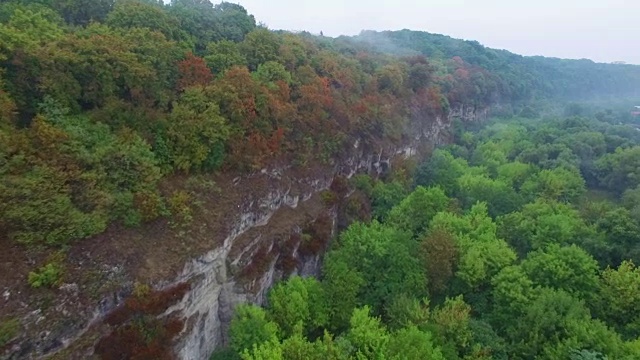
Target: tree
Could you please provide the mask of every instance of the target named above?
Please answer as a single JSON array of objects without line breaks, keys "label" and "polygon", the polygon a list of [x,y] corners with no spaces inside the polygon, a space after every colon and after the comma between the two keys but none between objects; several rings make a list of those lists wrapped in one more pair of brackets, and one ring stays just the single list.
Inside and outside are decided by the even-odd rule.
[{"label": "tree", "polygon": [[256,28],[256,21],[253,15],[248,14],[247,10],[240,5],[224,1],[215,5],[213,9],[216,15],[216,18],[219,24],[220,35],[223,39],[227,39],[236,42],[240,42],[244,40],[245,36]]},{"label": "tree", "polygon": [[326,325],[327,320],[327,312],[323,289],[316,279],[308,278],[305,279],[295,276],[286,281],[275,286],[269,293],[269,312],[283,333],[283,338],[293,336],[295,330],[298,326],[305,330],[308,334],[317,329]]},{"label": "tree", "polygon": [[362,274],[355,269],[350,267],[346,261],[337,252],[329,252],[325,258],[323,265],[323,279],[322,283],[326,298],[331,300],[328,305],[329,319],[329,328],[335,331],[341,331],[347,328],[352,313],[358,304],[358,295],[366,284]]},{"label": "tree", "polygon": [[26,172],[17,174],[5,173],[0,184],[0,228],[4,229],[9,237],[19,243],[30,245],[39,245],[60,246],[105,231],[107,224],[107,218],[104,213],[96,212],[83,212],[73,204],[66,174],[45,165],[39,165]]},{"label": "tree", "polygon": [[269,341],[257,344],[253,344],[252,348],[244,350],[241,354],[241,360],[284,360],[282,344],[277,341],[277,338]]},{"label": "tree", "polygon": [[527,257],[522,263],[522,267],[525,272],[532,280],[535,285],[563,290],[573,295],[577,298],[589,301],[597,289],[598,279],[598,264],[593,257],[582,249],[575,245],[563,247],[553,243],[544,249],[539,250],[529,253]]},{"label": "tree", "polygon": [[435,228],[422,240],[420,247],[420,257],[426,269],[429,287],[429,292],[432,296],[437,294],[441,294],[446,288],[449,281],[453,275],[457,265],[459,255],[454,236],[446,231]]},{"label": "tree", "polygon": [[392,300],[385,305],[385,317],[384,315],[385,324],[392,330],[398,330],[409,327],[414,326],[421,328],[427,324],[430,318],[429,300],[425,298],[421,301],[405,293],[395,294]]},{"label": "tree", "polygon": [[177,85],[178,90],[182,91],[189,87],[196,86],[201,86],[203,87],[209,84],[213,80],[213,75],[207,66],[204,59],[193,55],[192,53],[188,53],[183,60],[178,63],[178,70],[179,76]]},{"label": "tree", "polygon": [[376,72],[376,78],[380,92],[387,92],[396,95],[400,95],[404,89],[407,78],[407,69],[399,64],[390,64],[379,68]]},{"label": "tree", "polygon": [[116,0],[52,0],[53,7],[64,17],[65,21],[71,24],[76,25],[86,26],[92,21],[103,21],[114,6]]},{"label": "tree", "polygon": [[470,212],[462,216],[442,212],[436,215],[429,226],[433,231],[437,229],[455,235],[456,243],[460,256],[457,265],[456,277],[461,280],[467,289],[477,290],[486,283],[503,268],[511,264],[516,258],[516,254],[504,241],[496,236],[496,225],[488,215],[486,204],[480,203],[471,208]]},{"label": "tree", "polygon": [[224,146],[230,135],[230,128],[226,121],[220,114],[219,107],[207,98],[202,88],[188,88],[174,106],[170,117],[166,132],[166,139],[170,150],[173,163],[175,168],[183,171],[198,170],[215,170],[220,166],[224,157]]},{"label": "tree", "polygon": [[475,150],[472,156],[472,164],[486,166],[491,176],[496,176],[498,167],[508,162],[506,151],[502,148],[502,144],[492,141],[488,141],[478,145]]},{"label": "tree", "polygon": [[392,300],[393,296],[400,293],[409,293],[420,297],[426,294],[426,276],[418,260],[414,255],[417,245],[411,238],[409,233],[397,229],[374,221],[370,224],[355,223],[341,234],[335,254],[343,259],[352,269],[356,269],[368,285],[360,291],[359,299],[370,306],[376,314],[381,313],[385,304]]},{"label": "tree", "polygon": [[457,180],[467,171],[469,166],[464,159],[455,158],[447,151],[436,149],[429,160],[420,166],[416,172],[415,181],[417,185],[428,187],[438,186],[442,188],[448,196],[455,196],[459,191]]},{"label": "tree", "polygon": [[573,244],[580,245],[592,253],[602,252],[604,248],[601,237],[590,227],[584,221],[576,210],[567,205],[551,201],[540,200],[524,206],[521,211],[512,213],[502,217],[498,220],[499,226],[499,235],[507,240],[518,252],[523,257],[531,250],[541,249],[550,244],[568,245]]},{"label": "tree", "polygon": [[386,359],[396,359],[417,360],[422,359],[441,360],[445,359],[440,349],[434,342],[430,333],[421,331],[416,326],[412,326],[400,330],[391,334],[387,350]]},{"label": "tree", "polygon": [[545,349],[551,348],[574,336],[575,326],[589,321],[590,317],[589,311],[585,308],[583,303],[565,292],[546,288],[542,288],[534,300],[524,311],[518,321],[510,322],[505,333],[509,341],[510,357],[517,358],[534,358],[542,355]]},{"label": "tree", "polygon": [[494,180],[484,175],[475,175],[467,172],[458,179],[457,184],[459,191],[459,198],[465,207],[470,207],[478,202],[485,202],[489,208],[489,214],[494,217],[510,213],[518,209],[523,202],[522,197],[506,182],[499,180]]},{"label": "tree", "polygon": [[521,266],[512,265],[504,268],[491,279],[492,288],[492,295],[494,306],[494,310],[492,316],[494,319],[493,323],[498,325],[500,330],[509,324],[509,320],[515,318],[527,308],[533,300],[535,296],[533,281],[530,279]]},{"label": "tree", "polygon": [[470,350],[472,334],[469,327],[471,308],[464,300],[462,296],[452,298],[447,298],[444,304],[435,309],[433,316],[433,320],[437,328],[437,333],[443,343],[446,343],[453,347],[458,355],[462,356]]},{"label": "tree", "polygon": [[532,199],[539,197],[546,199],[564,202],[573,202],[586,192],[585,181],[577,170],[569,170],[562,168],[557,168],[552,170],[543,170],[535,176],[524,182],[521,189],[522,193],[529,198]]},{"label": "tree", "polygon": [[372,216],[380,221],[385,221],[389,211],[403,200],[407,196],[408,192],[402,184],[398,182],[393,182],[385,183],[378,180],[373,188],[371,196],[372,200]]},{"label": "tree", "polygon": [[426,230],[428,225],[431,220],[438,212],[446,210],[449,206],[449,199],[445,194],[443,190],[437,187],[428,189],[418,186],[412,193],[390,211],[386,223],[405,231],[411,232],[414,236],[418,236]]},{"label": "tree", "polygon": [[502,180],[508,184],[516,190],[519,191],[524,183],[536,172],[536,168],[532,165],[519,162],[510,162],[499,166],[497,170],[498,178],[500,180]]},{"label": "tree", "polygon": [[62,37],[63,31],[59,24],[50,20],[50,15],[46,10],[42,9],[36,12],[29,9],[22,10],[18,8],[13,13],[7,24],[0,24],[0,40],[2,40],[2,45],[0,46],[1,54],[7,56],[17,49],[27,50],[32,50],[46,43],[54,41]]},{"label": "tree", "polygon": [[266,313],[262,308],[252,305],[238,305],[235,310],[234,317],[231,323],[229,332],[230,338],[230,347],[240,355],[247,350],[251,350],[262,345],[278,341],[277,333],[278,329],[277,325],[271,321],[267,320]]},{"label": "tree", "polygon": [[274,61],[270,61],[259,65],[257,71],[253,74],[256,80],[268,86],[268,87],[276,89],[277,87],[276,82],[283,82],[288,85],[291,84],[292,80],[291,74],[287,71],[283,65]]},{"label": "tree", "polygon": [[596,161],[596,166],[599,172],[599,177],[602,185],[617,193],[621,193],[628,189],[630,189],[640,185],[640,146],[626,148],[618,148],[615,153],[606,155]]},{"label": "tree", "polygon": [[583,217],[596,227],[606,238],[606,242],[609,249],[609,264],[616,265],[625,260],[632,260],[636,261],[640,260],[640,245],[638,241],[640,238],[640,219],[634,219],[632,213],[625,208],[606,203],[592,203],[585,206],[583,210]]},{"label": "tree", "polygon": [[278,52],[280,41],[278,37],[267,29],[259,28],[247,34],[244,40],[240,45],[241,52],[246,59],[249,69],[253,71],[257,70],[260,64],[263,64],[269,61],[276,61],[278,58]]},{"label": "tree", "polygon": [[387,347],[389,342],[390,337],[385,327],[381,323],[380,318],[370,317],[370,309],[367,305],[363,307],[355,309],[350,320],[350,327],[346,337],[354,348],[354,352],[355,358],[362,359],[382,359],[387,351]]},{"label": "tree", "polygon": [[594,309],[594,313],[611,325],[627,338],[632,339],[637,338],[640,333],[640,327],[638,326],[640,319],[640,269],[635,266],[633,262],[625,261],[615,270],[611,268],[607,268],[602,274],[597,295],[597,299]]},{"label": "tree", "polygon": [[109,26],[129,29],[132,28],[145,28],[162,33],[167,39],[184,42],[188,48],[193,48],[193,41],[189,35],[181,28],[179,19],[171,14],[164,10],[162,3],[154,3],[149,1],[133,0],[118,0],[112,10],[108,15],[105,22]]},{"label": "tree", "polygon": [[238,44],[228,40],[222,40],[217,42],[212,42],[207,45],[206,52],[204,58],[207,64],[211,69],[214,74],[218,75],[234,66],[246,66],[246,59],[241,53]]}]

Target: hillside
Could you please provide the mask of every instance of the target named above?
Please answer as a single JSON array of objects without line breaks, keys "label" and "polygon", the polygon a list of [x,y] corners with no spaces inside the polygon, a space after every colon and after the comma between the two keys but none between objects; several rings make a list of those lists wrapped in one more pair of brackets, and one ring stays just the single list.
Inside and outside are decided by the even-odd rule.
[{"label": "hillside", "polygon": [[[173,357],[203,359],[225,342],[235,304],[246,302],[262,303],[272,283],[293,274],[317,275],[334,233],[354,221],[367,219],[368,200],[362,193],[346,201],[342,195],[356,191],[345,179],[363,171],[379,178],[401,178],[410,183],[412,163],[429,155],[435,146],[453,140],[462,123],[485,120],[493,113],[537,117],[532,105],[544,101],[564,108],[564,101],[618,98],[640,95],[640,66],[596,64],[589,61],[529,58],[440,35],[408,31],[373,33],[335,39],[303,33],[276,32],[262,26],[242,6],[225,2],[215,5],[206,0],[174,0],[169,4],[154,0],[12,0],[0,2],[0,246],[0,302],[0,355],[12,359],[53,355],[59,358],[108,357],[108,349],[137,350],[152,358]],[[627,110],[598,112],[598,119],[610,123],[631,122]]]},{"label": "hillside", "polygon": [[485,85],[479,80],[475,85],[481,88],[488,87],[497,92],[501,100],[507,102],[530,101],[536,99],[554,98],[558,100],[592,100],[606,98],[613,100],[620,97],[627,98],[640,98],[640,71],[636,65],[596,63],[588,59],[572,60],[536,56],[530,57],[518,55],[505,50],[498,50],[485,47],[475,41],[463,41],[443,35],[406,30],[392,32],[388,31],[383,32],[363,31],[359,36],[341,38],[350,43],[362,43],[383,52],[400,56],[410,56],[421,55],[431,58],[448,59],[459,57],[469,64],[487,71],[495,78],[495,84]]}]

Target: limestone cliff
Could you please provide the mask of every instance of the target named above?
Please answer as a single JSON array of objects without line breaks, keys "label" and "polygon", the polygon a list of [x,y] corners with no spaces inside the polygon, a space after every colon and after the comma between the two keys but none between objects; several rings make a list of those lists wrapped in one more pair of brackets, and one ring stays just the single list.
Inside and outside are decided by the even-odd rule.
[{"label": "limestone cliff", "polygon": [[[99,251],[88,245],[71,258],[79,272],[87,272],[89,265],[100,268],[103,277],[122,279],[99,300],[87,300],[85,287],[70,282],[62,286],[53,305],[44,312],[37,303],[20,305],[30,314],[22,320],[24,335],[1,354],[8,359],[38,358],[48,356],[59,359],[84,359],[94,357],[94,344],[106,332],[99,326],[109,314],[122,305],[125,298],[132,293],[134,280],[147,277],[157,290],[189,282],[190,289],[160,316],[178,316],[185,323],[173,346],[178,359],[206,360],[215,348],[225,344],[227,329],[237,304],[246,302],[263,304],[267,292],[276,281],[295,273],[314,276],[320,272],[321,254],[301,254],[298,243],[287,241],[306,223],[325,215],[329,219],[328,226],[335,228],[336,212],[326,209],[319,194],[330,186],[336,176],[350,177],[359,172],[380,173],[388,169],[396,157],[411,157],[426,152],[435,145],[447,141],[447,130],[454,116],[468,121],[487,117],[487,111],[461,107],[451,111],[448,117],[412,122],[409,134],[401,144],[365,148],[354,140],[352,154],[335,163],[301,175],[288,166],[274,167],[219,183],[222,193],[232,190],[239,195],[228,201],[208,202],[209,206],[221,208],[226,227],[202,226],[197,236],[186,232],[175,239],[195,239],[187,254],[200,253],[192,257],[175,272],[153,272],[154,276],[148,275],[152,269],[179,268],[168,261],[164,264],[152,258],[152,254],[178,250],[180,244],[141,242],[142,250],[112,246],[103,252],[114,255],[112,260],[100,262]],[[53,321],[55,314],[69,315],[65,327]],[[282,268],[282,261],[290,258],[296,261],[295,267]],[[116,241],[106,235],[100,241]],[[129,260],[125,255],[131,253]]]}]

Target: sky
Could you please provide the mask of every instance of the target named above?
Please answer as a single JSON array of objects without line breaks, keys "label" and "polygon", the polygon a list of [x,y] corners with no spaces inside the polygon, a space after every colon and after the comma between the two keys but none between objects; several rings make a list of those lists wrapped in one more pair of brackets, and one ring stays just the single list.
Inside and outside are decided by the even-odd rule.
[{"label": "sky", "polygon": [[242,5],[261,22],[270,28],[297,31],[305,30],[317,34],[321,31],[327,36],[356,35],[362,30],[395,30],[408,29],[448,35],[457,38],[478,41],[488,47],[504,49],[523,55],[538,55],[578,59],[585,58],[600,62],[622,61],[640,65],[640,0],[407,0],[227,0]]}]

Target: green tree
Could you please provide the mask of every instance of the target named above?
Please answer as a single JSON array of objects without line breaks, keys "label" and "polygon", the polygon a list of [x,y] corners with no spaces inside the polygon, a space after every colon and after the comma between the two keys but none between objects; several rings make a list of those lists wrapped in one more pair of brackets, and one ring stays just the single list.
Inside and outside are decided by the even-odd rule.
[{"label": "green tree", "polygon": [[251,349],[245,349],[241,354],[241,360],[284,360],[283,352],[283,348],[281,343],[274,339],[269,341],[253,345]]},{"label": "green tree", "polygon": [[220,36],[224,39],[227,39],[236,42],[240,42],[244,40],[245,36],[256,28],[256,21],[253,15],[248,14],[247,10],[239,4],[224,1],[215,5],[214,10],[219,27]]},{"label": "green tree", "polygon": [[385,305],[385,317],[384,315],[385,324],[392,330],[397,330],[412,326],[422,327],[428,323],[430,316],[429,301],[426,297],[421,301],[405,293],[395,294],[392,300]]},{"label": "green tree", "polygon": [[372,193],[372,215],[380,221],[384,221],[387,217],[390,210],[404,199],[408,195],[406,188],[399,182],[394,182],[386,183],[378,181],[373,188]]},{"label": "green tree", "polygon": [[172,160],[175,168],[185,171],[204,169],[209,170],[217,169],[222,163],[224,156],[224,146],[230,135],[230,128],[227,122],[220,114],[219,108],[215,103],[208,100],[203,90],[199,88],[188,88],[174,106],[170,117],[166,132],[167,142],[172,155]]},{"label": "green tree", "polygon": [[590,315],[583,303],[565,292],[551,289],[543,288],[533,301],[525,309],[517,321],[510,322],[505,333],[509,342],[509,349],[510,357],[526,359],[540,357],[546,349],[554,347],[573,336],[573,325],[584,323],[590,319]]},{"label": "green tree", "polygon": [[543,249],[529,253],[527,257],[521,265],[526,274],[532,279],[534,285],[559,289],[574,295],[577,299],[590,300],[597,290],[598,280],[598,264],[592,256],[582,249],[575,245],[562,247],[554,243]]},{"label": "green tree", "polygon": [[114,7],[107,17],[105,23],[110,26],[124,28],[148,28],[161,33],[168,39],[185,42],[189,49],[193,47],[192,40],[188,34],[180,28],[179,19],[164,10],[162,3],[153,3],[136,0],[121,0],[116,2]]},{"label": "green tree", "polygon": [[523,257],[531,250],[541,249],[550,244],[568,245],[577,244],[593,253],[601,252],[605,247],[601,238],[592,227],[588,226],[580,216],[579,212],[568,205],[539,199],[535,202],[524,206],[521,211],[506,215],[498,219],[499,227],[499,236],[505,238],[518,252]]},{"label": "green tree", "polygon": [[75,25],[87,25],[92,21],[103,21],[114,6],[116,0],[52,0],[52,4],[55,9],[61,13],[61,14],[68,23]]},{"label": "green tree", "polygon": [[277,62],[271,61],[259,65],[257,71],[253,75],[257,81],[262,83],[273,89],[277,88],[276,82],[280,81],[287,84],[291,84],[292,80],[291,74],[287,71],[283,65]]},{"label": "green tree", "polygon": [[519,162],[509,162],[499,166],[497,170],[498,179],[503,181],[508,184],[515,189],[519,191],[522,186],[531,176],[535,174],[536,170],[535,166]]},{"label": "green tree", "polygon": [[387,349],[386,359],[391,359],[420,360],[424,359],[439,360],[444,360],[445,358],[440,349],[434,342],[430,333],[421,331],[416,326],[412,326],[400,330],[391,334]]},{"label": "green tree", "polygon": [[456,243],[460,256],[457,264],[456,277],[461,280],[469,288],[476,289],[486,283],[503,268],[511,264],[516,258],[516,254],[504,241],[496,236],[496,225],[488,215],[486,204],[480,203],[471,208],[470,212],[462,216],[446,213],[440,213],[436,215],[430,225],[433,230],[439,229],[455,235]]},{"label": "green tree", "polygon": [[278,52],[280,44],[280,39],[275,34],[264,28],[259,28],[247,34],[244,40],[240,45],[240,51],[247,60],[248,67],[252,71],[257,70],[260,65],[270,61],[276,61],[278,58]]},{"label": "green tree", "polygon": [[625,261],[616,270],[608,268],[603,272],[600,281],[596,304],[593,312],[615,328],[626,337],[631,339],[639,337],[640,331],[640,290],[640,268],[638,268],[631,262]]},{"label": "green tree", "polygon": [[489,318],[491,322],[500,333],[505,333],[507,328],[511,322],[518,318],[528,307],[536,296],[534,289],[533,283],[524,271],[521,266],[509,266],[504,268],[496,275],[491,280],[492,289],[491,294],[493,308]]},{"label": "green tree", "polygon": [[275,286],[269,293],[269,312],[282,331],[284,338],[292,336],[296,327],[300,326],[309,333],[318,328],[325,326],[327,322],[327,313],[323,290],[320,284],[317,280],[310,278],[302,278],[295,276],[286,281]]},{"label": "green tree", "polygon": [[615,153],[606,155],[596,161],[596,166],[600,175],[599,177],[602,185],[615,192],[621,193],[628,189],[634,188],[640,184],[640,146],[626,148],[618,148]]},{"label": "green tree", "polygon": [[489,209],[489,213],[494,217],[501,215],[507,214],[516,210],[522,205],[523,201],[522,197],[507,183],[501,180],[495,180],[483,175],[475,175],[467,173],[462,176],[458,179],[459,195],[459,199],[466,208],[470,207],[478,202],[487,202]]},{"label": "green tree", "polygon": [[354,355],[356,359],[384,359],[390,337],[387,330],[378,318],[372,317],[368,306],[355,309],[350,320],[350,328],[346,336],[354,348]]},{"label": "green tree", "polygon": [[412,193],[390,211],[386,223],[403,230],[411,232],[415,236],[419,236],[426,230],[428,225],[431,220],[438,212],[446,210],[449,206],[450,199],[446,196],[443,190],[437,187],[428,189],[418,186]]},{"label": "green tree", "polygon": [[358,295],[366,284],[362,274],[354,268],[350,267],[347,262],[337,252],[329,252],[325,258],[323,265],[323,279],[322,284],[327,299],[331,299],[328,305],[329,319],[329,328],[333,330],[341,331],[347,328],[353,310],[359,304]]},{"label": "green tree", "polygon": [[212,42],[207,45],[206,52],[204,58],[207,64],[211,69],[213,73],[217,75],[220,74],[234,66],[246,66],[246,59],[241,53],[238,44],[228,40],[222,40],[217,42]]},{"label": "green tree", "polygon": [[362,290],[359,297],[364,304],[368,304],[376,314],[381,313],[385,303],[389,302],[395,294],[408,293],[420,297],[426,295],[426,288],[427,282],[424,269],[415,255],[418,243],[412,240],[409,233],[397,229],[374,221],[370,224],[355,223],[341,234],[335,254],[348,263],[350,268],[356,269],[358,274],[361,274],[367,285]]},{"label": "green tree", "polygon": [[234,317],[231,323],[229,332],[230,338],[230,347],[239,354],[259,348],[264,344],[264,348],[270,348],[270,344],[274,342],[278,344],[278,336],[277,338],[278,329],[277,325],[267,319],[266,313],[262,308],[252,305],[240,305],[235,308]]},{"label": "green tree", "polygon": [[443,304],[435,309],[433,315],[433,320],[436,326],[440,341],[455,350],[455,353],[462,357],[471,350],[472,343],[471,342],[473,335],[469,327],[469,323],[471,318],[471,308],[464,300],[462,296],[452,298],[447,298]]},{"label": "green tree", "polygon": [[464,159],[455,158],[451,153],[437,148],[431,156],[429,160],[420,166],[416,172],[415,183],[420,186],[429,187],[439,186],[445,191],[448,196],[455,196],[459,190],[457,180],[467,171],[469,166]]},{"label": "green tree", "polygon": [[522,193],[530,199],[541,197],[546,199],[564,202],[573,202],[586,192],[585,181],[577,170],[569,170],[562,168],[558,168],[551,170],[543,170],[535,176],[524,182],[521,189]]},{"label": "green tree", "polygon": [[503,150],[502,143],[491,141],[487,141],[477,146],[472,156],[472,164],[486,166],[491,176],[495,177],[500,166],[508,162],[506,149]]}]

